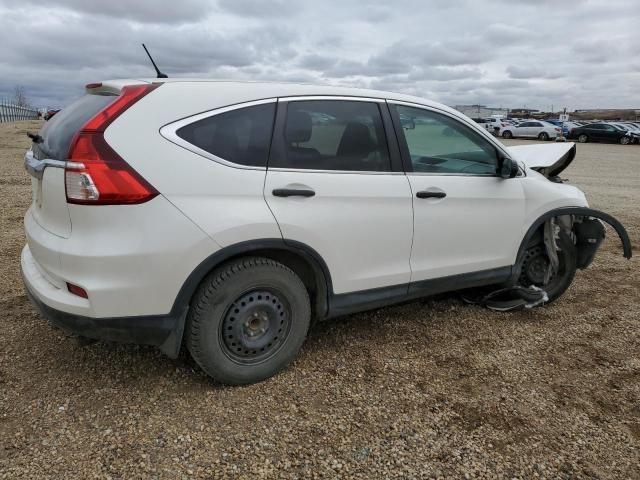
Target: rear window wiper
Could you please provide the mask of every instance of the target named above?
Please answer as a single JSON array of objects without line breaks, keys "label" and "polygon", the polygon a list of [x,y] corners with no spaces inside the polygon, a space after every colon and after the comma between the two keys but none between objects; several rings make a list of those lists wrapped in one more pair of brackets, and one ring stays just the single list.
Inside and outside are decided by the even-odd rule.
[{"label": "rear window wiper", "polygon": [[35,134],[30,132],[27,132],[27,136],[35,143],[37,144],[42,143],[44,139],[39,134]]}]

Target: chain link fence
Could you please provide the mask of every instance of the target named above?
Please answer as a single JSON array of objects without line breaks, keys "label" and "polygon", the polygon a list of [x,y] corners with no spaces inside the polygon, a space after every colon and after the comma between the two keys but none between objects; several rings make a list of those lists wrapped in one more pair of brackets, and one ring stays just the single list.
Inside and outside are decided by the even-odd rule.
[{"label": "chain link fence", "polygon": [[0,123],[11,122],[16,121],[38,119],[38,110],[31,108],[19,106],[6,101],[0,100]]}]

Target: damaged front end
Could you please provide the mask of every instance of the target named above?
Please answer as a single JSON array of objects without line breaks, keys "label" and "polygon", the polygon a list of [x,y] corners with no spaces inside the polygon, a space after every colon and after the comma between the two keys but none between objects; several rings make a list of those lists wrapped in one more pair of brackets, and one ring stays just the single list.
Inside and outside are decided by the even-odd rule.
[{"label": "damaged front end", "polygon": [[[510,280],[499,288],[490,288],[464,292],[463,299],[468,302],[483,305],[494,310],[503,311],[532,308],[555,300],[568,288],[577,269],[584,269],[591,264],[606,235],[605,224],[611,225],[622,242],[624,258],[630,259],[632,255],[632,246],[627,232],[620,222],[609,214],[586,207],[562,207],[548,211],[533,223],[523,239]],[[576,157],[576,146],[572,143],[558,143],[553,145],[527,145],[508,147],[509,154],[515,159],[555,183],[564,183],[559,175]]]},{"label": "damaged front end", "polygon": [[571,283],[577,269],[584,269],[591,264],[606,235],[605,222],[614,229],[622,242],[624,258],[632,258],[632,248],[629,236],[622,224],[610,215],[587,207],[566,207],[550,211],[541,217],[531,226],[522,244],[509,282],[499,288],[488,288],[463,292],[462,299],[468,303],[479,304],[496,311],[509,311],[534,308],[554,300],[564,293]]},{"label": "damaged front end", "polygon": [[569,166],[576,156],[576,144],[571,142],[570,143],[540,144],[511,146],[506,148],[512,158],[524,164],[529,168],[545,176],[551,181],[558,183],[561,182],[559,174]]}]

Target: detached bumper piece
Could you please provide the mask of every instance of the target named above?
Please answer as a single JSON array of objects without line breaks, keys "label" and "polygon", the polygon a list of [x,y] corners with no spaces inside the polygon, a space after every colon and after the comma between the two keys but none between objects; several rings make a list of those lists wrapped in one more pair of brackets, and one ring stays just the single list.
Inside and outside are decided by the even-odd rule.
[{"label": "detached bumper piece", "polygon": [[542,289],[535,286],[526,287],[518,286],[514,286],[496,290],[484,295],[474,295],[467,292],[462,294],[462,299],[467,303],[481,305],[495,311],[504,312],[529,309],[545,304],[549,299],[547,293]]},{"label": "detached bumper piece", "polygon": [[169,314],[165,315],[104,318],[94,318],[76,315],[54,309],[39,300],[25,283],[25,289],[31,302],[50,323],[69,333],[90,339],[157,346],[164,353],[171,358],[178,358],[187,309],[179,315]]}]

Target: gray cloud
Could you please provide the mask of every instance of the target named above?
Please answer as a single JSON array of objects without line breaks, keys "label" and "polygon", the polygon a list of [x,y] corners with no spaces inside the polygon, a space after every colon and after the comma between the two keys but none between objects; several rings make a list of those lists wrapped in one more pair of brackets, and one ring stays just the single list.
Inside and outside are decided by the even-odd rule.
[{"label": "gray cloud", "polygon": [[268,1],[258,0],[219,0],[218,4],[221,10],[243,17],[271,18],[272,17],[288,17],[296,14],[299,10],[299,6],[297,9],[295,3],[288,0],[272,0]]},{"label": "gray cloud", "polygon": [[562,78],[564,75],[560,72],[548,69],[543,66],[524,66],[510,65],[505,69],[511,79],[533,79],[537,78],[546,79],[555,79]]},{"label": "gray cloud", "polygon": [[153,71],[139,43],[146,42],[163,71],[172,76],[200,76],[222,78],[310,82],[376,88],[419,95],[449,104],[478,103],[512,106],[588,108],[593,107],[637,107],[640,103],[640,59],[637,49],[640,39],[640,13],[634,0],[558,2],[554,0],[499,0],[492,2],[433,0],[402,0],[391,5],[386,0],[353,1],[315,0],[185,0],[169,3],[152,0],[112,0],[102,4],[73,0],[0,0],[0,97],[10,95],[15,85],[22,84],[35,105],[63,105],[82,92],[83,84],[108,78],[153,76]]},{"label": "gray cloud", "polygon": [[101,16],[132,20],[143,23],[172,23],[193,22],[201,20],[209,14],[211,4],[206,0],[184,0],[160,3],[156,0],[110,0],[98,3],[84,0],[4,0],[4,4],[9,7],[27,7],[31,13],[36,12],[35,15],[39,15],[43,8],[76,13],[93,16]]}]

